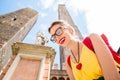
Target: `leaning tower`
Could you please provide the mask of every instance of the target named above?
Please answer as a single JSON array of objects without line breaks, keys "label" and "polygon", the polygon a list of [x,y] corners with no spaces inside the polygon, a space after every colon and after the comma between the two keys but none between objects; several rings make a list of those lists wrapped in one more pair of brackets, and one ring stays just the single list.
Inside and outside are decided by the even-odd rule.
[{"label": "leaning tower", "polygon": [[[71,50],[69,50],[64,47],[60,47],[62,46],[58,47],[60,48],[59,52],[60,50],[60,70],[58,70],[58,64],[54,64],[54,69],[51,70],[51,75],[50,73],[51,77],[50,80],[70,80],[66,71],[65,67],[65,63],[64,63],[67,56],[70,51]],[[76,34],[77,34],[79,39],[82,40],[83,38],[78,28],[74,23],[70,15],[65,6],[66,5],[59,5],[58,8],[58,19],[63,20],[70,24],[75,30]]]},{"label": "leaning tower", "polygon": [[17,42],[21,42],[25,37],[31,29],[35,23],[37,19],[38,15],[38,12],[32,9],[28,8],[26,8],[13,12],[3,15],[0,16],[0,72],[1,70],[8,62],[8,61],[10,58],[12,54],[11,45],[13,45],[13,43]]},{"label": "leaning tower", "polygon": [[[70,15],[65,6],[66,5],[59,5],[58,12],[59,19],[62,20],[66,21],[68,23],[75,29],[76,35],[78,35],[78,37],[81,41],[83,39],[83,35],[82,37],[81,33],[78,28],[74,23]],[[69,50],[64,47],[61,47],[60,45],[60,68],[63,69],[64,69],[63,66],[64,66],[64,62],[67,56],[70,52],[70,50]]]}]

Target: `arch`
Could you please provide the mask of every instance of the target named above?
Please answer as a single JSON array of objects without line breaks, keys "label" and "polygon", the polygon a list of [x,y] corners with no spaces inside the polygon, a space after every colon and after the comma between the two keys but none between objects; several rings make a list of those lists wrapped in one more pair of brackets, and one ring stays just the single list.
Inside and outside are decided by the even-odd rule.
[{"label": "arch", "polygon": [[57,80],[57,78],[56,77],[52,77],[52,79],[50,80]]},{"label": "arch", "polygon": [[65,80],[65,78],[63,77],[59,77],[59,79],[57,80]]},{"label": "arch", "polygon": [[66,79],[66,80],[70,80],[68,76]]}]

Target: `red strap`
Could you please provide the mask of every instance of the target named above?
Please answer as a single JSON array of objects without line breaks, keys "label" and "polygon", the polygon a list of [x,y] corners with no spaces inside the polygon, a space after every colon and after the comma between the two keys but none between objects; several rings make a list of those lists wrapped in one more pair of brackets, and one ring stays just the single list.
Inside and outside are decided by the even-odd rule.
[{"label": "red strap", "polygon": [[105,34],[101,34],[101,36],[104,41],[107,45],[108,46],[109,45],[107,37],[106,38]]},{"label": "red strap", "polygon": [[68,64],[71,68],[70,58],[70,54],[67,59]]},{"label": "red strap", "polygon": [[91,50],[94,52],[94,50],[93,46],[89,37],[86,37],[82,42]]},{"label": "red strap", "polygon": [[113,50],[113,49],[109,44],[107,37],[103,34],[101,36],[104,41],[111,52],[114,59],[119,65],[120,63],[120,57],[117,52]]}]

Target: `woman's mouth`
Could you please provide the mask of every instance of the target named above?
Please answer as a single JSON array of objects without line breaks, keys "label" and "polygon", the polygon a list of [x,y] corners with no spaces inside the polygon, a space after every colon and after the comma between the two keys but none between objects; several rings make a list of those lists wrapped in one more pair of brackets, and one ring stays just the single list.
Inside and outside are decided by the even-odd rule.
[{"label": "woman's mouth", "polygon": [[65,37],[62,37],[59,41],[60,44],[63,44],[65,41]]}]

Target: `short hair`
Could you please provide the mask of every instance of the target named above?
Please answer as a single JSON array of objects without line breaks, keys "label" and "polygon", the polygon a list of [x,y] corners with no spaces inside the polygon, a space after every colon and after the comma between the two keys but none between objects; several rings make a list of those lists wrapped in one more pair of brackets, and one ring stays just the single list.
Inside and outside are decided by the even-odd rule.
[{"label": "short hair", "polygon": [[54,21],[48,29],[49,34],[50,32],[50,31],[53,26],[58,24],[63,25],[70,25],[68,24],[64,21],[62,20],[57,20],[59,21]]},{"label": "short hair", "polygon": [[54,21],[48,29],[48,30],[50,34],[50,31],[53,26],[58,24],[63,25],[63,22],[61,21]]},{"label": "short hair", "polygon": [[71,28],[72,28],[74,37],[78,39],[78,36],[76,36],[75,29],[69,24],[65,21],[63,20],[56,20],[58,21],[54,21],[48,29],[48,30],[50,34],[50,31],[53,26],[58,24],[68,26]]}]

